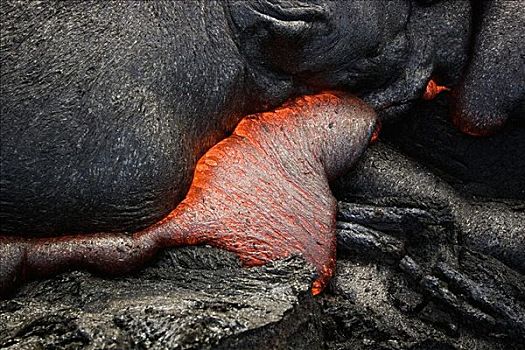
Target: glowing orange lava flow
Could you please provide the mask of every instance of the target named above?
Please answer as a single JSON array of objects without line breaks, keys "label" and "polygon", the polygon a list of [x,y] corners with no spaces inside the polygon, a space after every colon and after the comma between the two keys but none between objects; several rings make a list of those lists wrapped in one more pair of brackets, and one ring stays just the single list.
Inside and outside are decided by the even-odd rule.
[{"label": "glowing orange lava flow", "polygon": [[318,95],[301,97],[287,103],[275,111],[251,115],[242,120],[232,135],[209,150],[197,163],[193,181],[185,199],[164,219],[148,228],[132,235],[106,233],[45,238],[24,239],[0,236],[0,252],[2,267],[0,274],[0,292],[8,290],[16,283],[27,279],[49,275],[70,268],[84,268],[110,274],[119,274],[138,268],[161,248],[185,245],[206,244],[234,252],[246,266],[255,266],[296,254],[301,255],[316,268],[317,276],[312,289],[313,294],[320,293],[334,272],[335,266],[336,238],[335,234],[336,202],[329,188],[329,181],[344,173],[363,151],[368,144],[376,119],[375,112],[359,99],[334,93],[323,93]]},{"label": "glowing orange lava flow", "polygon": [[439,85],[432,79],[427,83],[426,89],[422,97],[425,100],[431,100],[435,98],[439,94],[444,91],[448,91],[450,90],[448,87]]}]

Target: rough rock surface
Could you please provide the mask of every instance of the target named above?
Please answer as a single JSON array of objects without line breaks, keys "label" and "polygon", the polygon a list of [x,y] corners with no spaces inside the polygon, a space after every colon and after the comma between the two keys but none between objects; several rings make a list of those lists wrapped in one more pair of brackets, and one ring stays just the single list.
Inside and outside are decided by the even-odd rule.
[{"label": "rough rock surface", "polygon": [[189,247],[166,252],[151,266],[133,276],[110,280],[79,272],[66,273],[55,278],[26,285],[15,297],[0,303],[0,348],[15,349],[27,348],[94,349],[112,348],[119,349],[141,349],[264,348],[269,349],[290,346],[301,348],[320,348],[319,308],[313,303],[309,290],[312,273],[302,259],[296,257],[260,268],[242,269],[234,256],[217,249],[203,247],[193,248]]},{"label": "rough rock surface", "polygon": [[339,200],[338,235],[338,259],[336,276],[322,295],[313,298],[308,291],[314,274],[301,258],[295,257],[258,268],[243,269],[233,256],[220,250],[204,247],[174,249],[163,253],[155,263],[134,275],[111,280],[81,272],[69,272],[48,280],[31,282],[7,300],[0,301],[0,349],[166,349],[521,349],[525,341],[525,161],[524,157],[525,125],[515,121],[499,135],[486,139],[473,139],[458,134],[446,120],[447,108],[443,98],[419,105],[413,114],[395,125],[386,126],[380,143],[371,147],[353,171],[332,185]]}]

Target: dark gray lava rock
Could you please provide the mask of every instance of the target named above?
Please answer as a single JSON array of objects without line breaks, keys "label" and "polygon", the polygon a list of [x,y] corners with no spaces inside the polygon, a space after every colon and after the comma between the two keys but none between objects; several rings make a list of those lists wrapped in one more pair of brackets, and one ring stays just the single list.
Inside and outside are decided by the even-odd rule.
[{"label": "dark gray lava rock", "polygon": [[[521,157],[525,140],[525,127],[517,122],[496,137],[479,140],[458,136],[446,118],[447,110],[442,100],[432,104],[423,104],[417,112],[404,122],[385,127],[382,143],[372,146],[352,172],[334,184],[333,189],[339,198],[338,273],[332,285],[333,297],[323,296],[323,323],[329,349],[524,349],[525,339],[525,196],[523,192],[525,175],[525,159]],[[434,143],[440,147],[432,149]]]}]

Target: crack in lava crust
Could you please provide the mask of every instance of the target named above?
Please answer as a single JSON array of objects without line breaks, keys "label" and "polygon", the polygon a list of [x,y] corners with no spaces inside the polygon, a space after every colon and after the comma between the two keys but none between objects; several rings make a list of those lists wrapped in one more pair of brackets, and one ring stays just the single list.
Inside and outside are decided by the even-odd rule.
[{"label": "crack in lava crust", "polygon": [[336,244],[335,230],[336,202],[329,188],[329,181],[344,173],[363,151],[368,143],[376,121],[376,114],[365,103],[354,97],[332,92],[296,98],[277,110],[248,116],[241,121],[232,135],[211,148],[198,162],[192,184],[186,197],[167,217],[148,228],[131,235],[106,233],[23,239],[10,236],[0,236],[0,293],[5,293],[28,279],[47,276],[72,268],[81,268],[108,274],[122,274],[138,268],[155,255],[159,249],[176,246],[206,244],[234,252],[246,266],[254,266],[299,253],[316,268],[318,276],[312,287],[312,294],[320,293],[334,272]]}]

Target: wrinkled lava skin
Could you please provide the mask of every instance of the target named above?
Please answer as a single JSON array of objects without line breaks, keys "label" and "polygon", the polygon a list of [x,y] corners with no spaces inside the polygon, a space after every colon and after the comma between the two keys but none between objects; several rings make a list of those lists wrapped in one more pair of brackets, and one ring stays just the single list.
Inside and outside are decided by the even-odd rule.
[{"label": "wrinkled lava skin", "polygon": [[86,268],[108,274],[123,273],[140,267],[161,248],[183,245],[206,244],[234,252],[245,266],[254,266],[294,255],[301,255],[317,269],[318,277],[314,283],[313,294],[319,293],[332,275],[335,268],[336,237],[335,232],[337,205],[329,187],[329,181],[343,174],[365,149],[371,137],[376,119],[376,113],[362,101],[354,97],[324,93],[319,95],[300,97],[274,111],[248,116],[239,123],[232,135],[211,148],[198,162],[192,184],[185,199],[165,218],[151,227],[130,236],[114,233],[64,236],[52,238],[26,238],[0,237],[0,246],[2,270],[0,274],[0,293],[5,292],[29,278],[46,276],[70,268]]},{"label": "wrinkled lava skin", "polygon": [[73,233],[116,232],[140,232],[168,215],[187,194],[198,159],[233,130],[243,116],[275,108],[291,97],[333,88],[355,94],[375,109],[382,120],[388,121],[408,110],[424,93],[431,76],[440,85],[451,87],[454,100],[453,121],[466,133],[485,136],[498,128],[509,115],[522,108],[525,88],[523,69],[523,1],[485,1],[482,6],[466,1],[330,1],[215,1],[25,2],[0,1],[1,35],[0,134],[0,233],[5,237],[54,237]]}]

